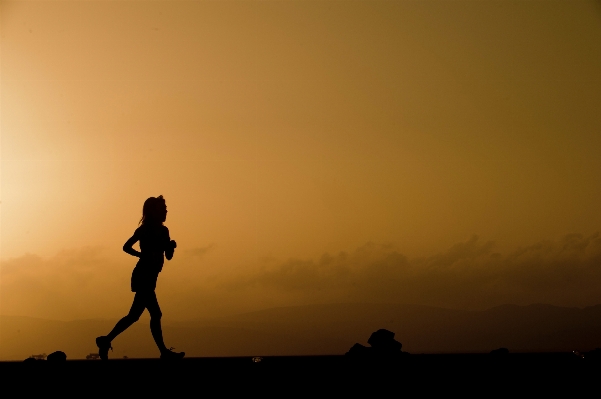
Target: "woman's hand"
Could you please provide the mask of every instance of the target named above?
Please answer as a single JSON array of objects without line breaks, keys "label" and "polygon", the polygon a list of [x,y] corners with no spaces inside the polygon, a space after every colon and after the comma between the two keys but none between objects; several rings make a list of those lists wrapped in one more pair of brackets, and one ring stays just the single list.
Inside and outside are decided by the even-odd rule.
[{"label": "woman's hand", "polygon": [[169,242],[165,251],[165,258],[166,256],[167,260],[171,260],[173,256],[174,252],[174,250],[177,246],[176,242],[173,240],[169,241]]}]

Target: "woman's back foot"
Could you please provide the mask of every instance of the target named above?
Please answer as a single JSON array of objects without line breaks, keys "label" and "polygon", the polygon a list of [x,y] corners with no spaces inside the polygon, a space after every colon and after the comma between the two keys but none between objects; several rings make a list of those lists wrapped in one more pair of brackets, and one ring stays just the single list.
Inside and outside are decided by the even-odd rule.
[{"label": "woman's back foot", "polygon": [[170,350],[175,348],[170,348],[170,349],[166,349],[162,351],[161,350],[161,354],[160,358],[163,360],[177,360],[181,359],[185,356],[185,352],[172,352],[174,351]]},{"label": "woman's back foot", "polygon": [[112,350],[111,342],[110,339],[106,336],[100,336],[96,338],[96,345],[98,346],[99,352],[99,357],[103,360],[108,360],[108,352],[110,348]]}]

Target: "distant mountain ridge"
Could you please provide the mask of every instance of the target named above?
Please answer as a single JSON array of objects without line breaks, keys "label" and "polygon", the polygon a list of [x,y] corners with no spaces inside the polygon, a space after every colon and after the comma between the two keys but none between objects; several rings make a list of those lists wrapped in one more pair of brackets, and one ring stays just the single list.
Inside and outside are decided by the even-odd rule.
[{"label": "distant mountain ridge", "polygon": [[[386,328],[396,333],[396,339],[403,343],[403,350],[413,353],[457,353],[486,352],[499,347],[506,347],[513,352],[559,352],[575,350],[587,351],[601,346],[601,305],[579,308],[568,308],[542,304],[524,306],[504,305],[481,311],[454,310],[418,305],[345,303],[274,308],[219,318],[164,323],[164,333],[167,344],[185,351],[188,356],[247,356],[344,354],[356,341],[365,344],[370,333],[380,328]],[[95,352],[94,338],[109,331],[116,320],[90,320],[60,321],[14,316],[0,316],[0,360],[21,360],[32,354],[62,350],[71,358],[82,358],[90,352]],[[111,357],[156,357],[158,354],[149,332],[147,315],[114,342]]]}]

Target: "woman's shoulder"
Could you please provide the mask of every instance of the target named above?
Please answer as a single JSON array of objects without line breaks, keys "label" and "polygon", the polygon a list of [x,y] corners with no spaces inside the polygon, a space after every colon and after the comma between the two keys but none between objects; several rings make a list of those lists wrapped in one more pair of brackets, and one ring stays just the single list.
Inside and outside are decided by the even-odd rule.
[{"label": "woman's shoulder", "polygon": [[144,224],[139,227],[136,230],[134,234],[141,235],[141,236],[148,235],[152,235],[154,236],[158,234],[161,235],[169,235],[169,231],[167,227],[163,225],[144,225]]},{"label": "woman's shoulder", "polygon": [[162,225],[157,225],[149,226],[149,230],[151,230],[153,234],[169,234],[169,230],[166,226],[161,224]]}]

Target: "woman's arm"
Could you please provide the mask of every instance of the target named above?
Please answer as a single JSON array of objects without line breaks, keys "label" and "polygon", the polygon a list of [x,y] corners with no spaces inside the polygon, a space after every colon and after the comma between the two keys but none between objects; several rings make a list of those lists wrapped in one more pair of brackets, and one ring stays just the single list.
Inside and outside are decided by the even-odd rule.
[{"label": "woman's arm", "polygon": [[141,252],[138,251],[133,248],[133,246],[139,239],[138,234],[138,230],[136,230],[132,236],[126,242],[123,247],[123,251],[133,256],[140,257],[141,257]]}]

